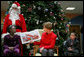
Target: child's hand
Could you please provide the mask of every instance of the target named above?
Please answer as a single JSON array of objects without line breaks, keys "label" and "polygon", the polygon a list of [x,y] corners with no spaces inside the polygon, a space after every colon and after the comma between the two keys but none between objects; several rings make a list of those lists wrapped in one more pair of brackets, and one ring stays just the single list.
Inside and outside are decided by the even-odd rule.
[{"label": "child's hand", "polygon": [[40,50],[41,53],[44,48],[43,46]]},{"label": "child's hand", "polygon": [[70,47],[67,49],[70,51],[74,50]]},{"label": "child's hand", "polygon": [[10,50],[13,50],[15,48],[13,47],[9,47]]}]

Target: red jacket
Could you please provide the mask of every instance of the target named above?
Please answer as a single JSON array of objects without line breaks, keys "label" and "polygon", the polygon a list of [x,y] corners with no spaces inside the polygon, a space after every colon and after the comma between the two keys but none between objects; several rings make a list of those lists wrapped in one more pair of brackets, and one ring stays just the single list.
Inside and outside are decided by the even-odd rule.
[{"label": "red jacket", "polygon": [[39,42],[34,42],[34,45],[41,45],[39,46],[40,48],[43,47],[46,49],[53,49],[54,48],[57,36],[52,32],[49,34],[48,35],[45,31],[44,33],[42,33],[41,41]]},{"label": "red jacket", "polygon": [[[16,20],[15,23],[15,25],[21,27],[22,29],[23,30],[19,29],[16,29],[16,32],[26,32],[27,31],[26,26],[25,20],[23,16],[24,15],[19,14],[20,20]],[[3,28],[3,32],[1,33],[7,33],[7,29],[11,24],[12,26],[12,22],[9,18],[9,15],[11,14],[8,14],[5,18],[5,20]]]}]

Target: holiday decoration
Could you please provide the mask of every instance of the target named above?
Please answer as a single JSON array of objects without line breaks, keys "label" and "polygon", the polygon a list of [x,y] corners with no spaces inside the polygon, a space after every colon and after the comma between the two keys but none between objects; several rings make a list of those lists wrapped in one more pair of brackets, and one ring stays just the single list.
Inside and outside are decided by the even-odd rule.
[{"label": "holiday decoration", "polygon": [[63,20],[63,18],[60,19]]},{"label": "holiday decoration", "polygon": [[58,3],[56,2],[58,1],[54,1],[54,4]]},{"label": "holiday decoration", "polygon": [[32,8],[28,8],[28,12],[31,12],[32,10]]},{"label": "holiday decoration", "polygon": [[48,9],[45,9],[45,12],[48,12]]},{"label": "holiday decoration", "polygon": [[25,4],[22,5],[25,6]]},{"label": "holiday decoration", "polygon": [[50,12],[50,16],[53,16],[55,14],[52,12]]},{"label": "holiday decoration", "polygon": [[41,7],[39,5],[38,10],[41,10]]}]

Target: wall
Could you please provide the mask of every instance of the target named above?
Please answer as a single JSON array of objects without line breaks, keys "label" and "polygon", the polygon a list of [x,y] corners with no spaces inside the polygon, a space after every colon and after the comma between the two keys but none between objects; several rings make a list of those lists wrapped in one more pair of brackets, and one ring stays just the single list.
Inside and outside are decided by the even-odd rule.
[{"label": "wall", "polygon": [[79,16],[79,14],[71,13],[65,13],[65,15],[66,17],[71,19],[77,16]]},{"label": "wall", "polygon": [[1,24],[3,24],[3,20],[5,17],[5,12],[7,11],[1,11]]}]

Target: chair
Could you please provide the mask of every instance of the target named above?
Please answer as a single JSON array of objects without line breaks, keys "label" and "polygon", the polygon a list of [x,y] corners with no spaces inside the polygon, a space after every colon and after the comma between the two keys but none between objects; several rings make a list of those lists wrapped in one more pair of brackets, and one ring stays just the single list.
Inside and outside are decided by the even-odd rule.
[{"label": "chair", "polygon": [[[39,45],[35,45],[33,49],[34,49],[33,57],[34,56],[40,56],[42,55],[38,53],[38,55],[36,55],[36,54],[39,48]],[[54,53],[54,56],[58,56],[59,55],[58,51],[59,53],[59,49],[58,46],[55,46],[54,48],[57,54]]]}]

